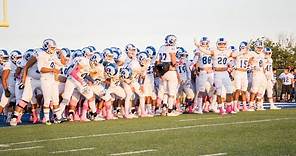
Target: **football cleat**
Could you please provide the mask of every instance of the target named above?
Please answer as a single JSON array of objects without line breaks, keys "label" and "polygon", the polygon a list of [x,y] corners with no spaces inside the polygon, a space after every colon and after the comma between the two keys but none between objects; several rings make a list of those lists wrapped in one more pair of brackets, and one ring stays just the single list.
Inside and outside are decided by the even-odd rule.
[{"label": "football cleat", "polygon": [[274,105],[275,104],[270,104],[270,109],[274,110],[278,110],[281,109],[281,108]]},{"label": "football cleat", "polygon": [[16,126],[17,124],[17,118],[12,118],[10,121],[10,126]]},{"label": "football cleat", "polygon": [[219,114],[221,115],[225,115],[226,114],[224,109],[222,108],[224,107],[219,107]]},{"label": "football cleat", "polygon": [[52,124],[50,120],[46,120],[45,123],[47,125],[51,125]]}]

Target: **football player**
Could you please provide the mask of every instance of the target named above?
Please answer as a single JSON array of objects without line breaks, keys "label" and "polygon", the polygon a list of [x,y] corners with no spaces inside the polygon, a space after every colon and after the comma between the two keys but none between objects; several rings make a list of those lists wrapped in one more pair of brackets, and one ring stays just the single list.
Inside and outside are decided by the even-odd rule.
[{"label": "football player", "polygon": [[176,47],[176,43],[177,39],[175,35],[167,35],[165,38],[165,43],[164,45],[160,47],[158,54],[157,63],[157,67],[160,73],[160,75],[161,79],[159,88],[158,97],[163,103],[163,114],[169,116],[176,116],[180,114],[173,109],[173,108],[175,104],[177,91],[179,82],[180,80],[178,72],[176,70],[177,61],[176,56],[177,49]]},{"label": "football player", "polygon": [[[193,101],[192,101],[194,97],[194,93],[192,89],[191,79],[191,75],[190,64],[191,64],[188,59],[188,52],[182,47],[177,47],[177,51],[176,55],[178,60],[177,63],[177,72],[179,73],[180,77],[179,91],[179,95],[182,95],[184,92],[186,97],[185,99],[186,105],[191,105]],[[180,110],[180,106],[179,106],[175,105],[179,112]]]},{"label": "football player", "polygon": [[239,97],[241,94],[243,106],[243,111],[247,111],[246,98],[246,93],[248,86],[248,80],[247,71],[249,67],[250,60],[252,56],[249,53],[249,46],[247,42],[244,41],[240,43],[239,50],[239,54],[236,56],[235,61],[235,65],[234,78],[234,86],[235,90],[234,97],[234,103],[235,107],[234,107],[236,112],[239,111],[240,106]]},{"label": "football player", "polygon": [[265,61],[264,65],[265,65],[264,69],[267,81],[266,91],[267,95],[268,101],[270,104],[270,109],[282,109],[274,105],[273,98],[273,87],[276,82],[273,72],[273,65],[272,67],[273,61],[271,57],[272,53],[272,50],[270,48],[266,48],[264,49],[265,57]]},{"label": "football player", "polygon": [[204,48],[202,48],[197,44],[198,48],[200,48],[201,52],[212,56],[213,61],[214,75],[214,82],[216,89],[217,95],[217,99],[219,110],[221,115],[225,114],[222,98],[222,92],[223,88],[225,89],[226,93],[226,113],[234,113],[232,107],[232,103],[233,99],[232,92],[233,92],[231,80],[229,76],[228,69],[228,65],[230,57],[232,57],[233,53],[227,48],[227,41],[223,38],[218,38],[217,43],[216,41],[217,49],[212,50],[208,50]]},{"label": "football player", "polygon": [[257,97],[257,110],[265,110],[263,107],[263,98],[266,86],[267,81],[266,77],[264,73],[264,63],[265,55],[263,49],[264,51],[264,45],[263,41],[259,40],[258,39],[255,43],[255,51],[252,51],[250,52],[252,56],[251,60],[252,70],[252,84],[250,92],[251,92],[250,97],[249,111],[255,111],[255,107],[254,105],[256,97]]},{"label": "football player", "polygon": [[[17,50],[13,50],[10,55],[10,60],[4,64],[2,75],[2,79],[3,91],[4,89],[3,94],[1,98],[0,108],[0,112],[2,112],[4,107],[11,103],[15,103],[15,93],[16,75],[16,70],[18,66],[17,64],[19,60],[23,57],[22,56],[21,52]],[[6,110],[5,113],[7,116],[7,118],[6,122],[9,123],[13,112]]]},{"label": "football player", "polygon": [[[59,109],[59,101],[58,84],[56,81],[60,72],[60,69],[56,67],[56,63],[58,59],[56,55],[60,55],[62,64],[65,64],[65,58],[62,54],[60,50],[57,49],[56,42],[52,39],[45,39],[43,42],[42,52],[38,53],[37,60],[37,65],[41,75],[40,82],[41,80],[41,87],[43,94],[44,103],[43,108],[44,116],[46,125],[51,125],[50,118],[49,120],[50,107],[49,107],[51,102],[53,106],[53,112],[56,116]],[[57,118],[61,118],[58,115]],[[48,89],[51,88],[50,90]]]},{"label": "football player", "polygon": [[[210,89],[213,85],[214,81],[213,66],[212,55],[204,53],[199,49],[211,50],[209,46],[209,39],[206,37],[202,37],[199,42],[195,42],[197,48],[195,52],[195,59],[194,59],[196,64],[199,69],[199,74],[197,80],[198,85],[196,89],[198,93],[196,99],[196,101],[193,108],[194,113],[202,114],[203,112],[203,98],[207,96],[208,95],[206,91],[210,92],[209,91]],[[196,112],[196,107],[198,107],[198,109]]]},{"label": "football player", "polygon": [[156,105],[156,101],[157,95],[156,97],[155,81],[154,76],[155,78],[155,68],[156,54],[156,50],[154,47],[150,46],[147,46],[145,50],[148,54],[150,58],[150,62],[148,66],[146,75],[144,83],[144,87],[145,101],[147,105],[147,113],[150,114],[154,115],[155,114],[155,110],[158,109]]}]

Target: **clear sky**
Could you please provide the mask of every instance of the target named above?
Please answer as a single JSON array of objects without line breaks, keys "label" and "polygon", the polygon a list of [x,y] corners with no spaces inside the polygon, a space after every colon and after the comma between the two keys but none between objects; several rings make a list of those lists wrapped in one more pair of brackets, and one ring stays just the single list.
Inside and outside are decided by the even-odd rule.
[{"label": "clear sky", "polygon": [[178,39],[177,44],[184,47],[190,51],[194,49],[193,42],[193,38],[199,38],[204,35],[210,37],[213,47],[217,37],[225,37],[232,44],[238,44],[240,41],[265,36],[276,40],[280,33],[296,34],[296,0],[184,0],[9,0],[9,16],[10,28],[0,28],[0,48],[4,48],[9,50],[16,49],[23,51],[29,48],[36,48],[41,46],[42,41],[46,38],[51,38],[55,39],[59,47],[67,47],[71,49],[76,49],[93,44],[97,49],[101,50],[107,47],[114,46],[122,48],[128,43],[132,43],[141,49],[148,45],[152,45],[158,48],[164,41],[164,37],[168,34],[175,34]]}]

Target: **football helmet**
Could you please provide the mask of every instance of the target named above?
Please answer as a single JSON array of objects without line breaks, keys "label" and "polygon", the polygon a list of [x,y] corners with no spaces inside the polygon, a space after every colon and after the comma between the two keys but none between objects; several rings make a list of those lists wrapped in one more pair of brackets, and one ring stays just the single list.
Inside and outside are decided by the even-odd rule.
[{"label": "football helmet", "polygon": [[7,51],[3,49],[0,49],[0,58],[2,62],[7,62],[9,59],[9,55]]},{"label": "football helmet", "polygon": [[236,52],[237,50],[235,46],[233,45],[232,44],[229,48],[232,52]]},{"label": "football helmet", "polygon": [[93,52],[97,51],[95,50],[97,49],[93,46],[88,46],[89,49]]},{"label": "football helmet", "polygon": [[208,45],[210,41],[209,41],[208,37],[202,37],[200,40],[200,45]]},{"label": "football helmet", "polygon": [[105,60],[113,60],[113,53],[111,49],[109,48],[107,48],[103,50],[103,56]]},{"label": "football helmet", "polygon": [[244,41],[242,41],[239,46],[239,51],[240,51],[244,48],[248,48],[248,42]]},{"label": "football helmet", "polygon": [[255,42],[255,47],[258,48],[263,48],[264,46],[264,45],[263,41],[259,40],[258,40],[256,41]]},{"label": "football helmet", "polygon": [[145,50],[149,55],[149,56],[151,59],[155,57],[156,55],[156,49],[152,46],[148,46],[148,48],[147,46]]},{"label": "football helmet", "polygon": [[33,57],[34,53],[34,49],[28,49],[23,55],[23,60],[24,58],[27,62],[28,61]]},{"label": "football helmet", "polygon": [[127,46],[126,44],[125,51],[127,53],[132,50],[136,50],[138,49],[134,46],[136,45],[130,44],[128,44]]},{"label": "football helmet", "polygon": [[61,51],[63,55],[67,58],[70,58],[71,54],[71,51],[67,48],[62,48]]},{"label": "football helmet", "polygon": [[268,47],[264,48],[264,53],[270,55],[268,54],[272,54],[272,49]]},{"label": "football helmet", "polygon": [[16,64],[18,60],[22,58],[22,56],[21,52],[17,50],[13,50],[10,55],[10,60],[15,64]]},{"label": "football helmet", "polygon": [[131,68],[124,68],[122,69],[121,69],[120,73],[120,77],[124,79],[130,79],[132,76],[132,72]]},{"label": "football helmet", "polygon": [[112,47],[110,48],[113,54],[113,56],[114,60],[118,60],[119,58],[122,54],[121,50],[119,48],[115,47]]},{"label": "football helmet", "polygon": [[73,59],[79,57],[83,57],[83,54],[81,50],[79,49],[78,49],[74,51],[71,56],[72,58]]},{"label": "football helmet", "polygon": [[177,39],[175,35],[167,35],[165,38],[165,44],[171,46],[175,46],[176,44]]},{"label": "football helmet", "polygon": [[106,74],[108,75],[106,76],[113,77],[118,73],[118,69],[116,64],[112,63],[110,63],[106,65],[104,69]]},{"label": "football helmet", "polygon": [[222,44],[226,44],[228,42],[224,39],[226,38],[220,37],[219,39],[218,37],[217,43],[216,41],[217,45]]},{"label": "football helmet", "polygon": [[150,60],[149,54],[145,51],[138,53],[137,58],[140,64],[140,65],[144,66],[147,65],[149,58]]},{"label": "football helmet", "polygon": [[81,51],[82,51],[84,57],[89,58],[93,55],[94,52],[88,47],[84,47]]},{"label": "football helmet", "polygon": [[[44,48],[42,49],[51,54],[53,54],[55,52],[56,46],[57,46],[55,41],[52,39],[45,39],[43,42],[42,48]],[[52,49],[49,49],[50,48]]]},{"label": "football helmet", "polygon": [[103,57],[102,59],[101,55],[97,54],[95,54],[91,56],[90,60],[90,64],[94,66],[98,66],[96,65],[103,63]]},{"label": "football helmet", "polygon": [[182,47],[177,47],[177,51],[176,56],[178,59],[185,58],[189,57],[188,56],[188,54],[186,50]]}]

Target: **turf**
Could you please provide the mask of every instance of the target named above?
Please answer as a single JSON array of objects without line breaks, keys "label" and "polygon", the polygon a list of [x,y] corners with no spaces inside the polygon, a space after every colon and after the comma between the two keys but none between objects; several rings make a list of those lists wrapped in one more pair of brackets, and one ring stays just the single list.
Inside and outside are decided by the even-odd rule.
[{"label": "turf", "polygon": [[[147,150],[152,150],[145,153],[131,154],[129,155],[147,155],[151,156],[156,155],[162,156],[167,155],[173,156],[180,155],[200,155],[220,153],[227,153],[227,155],[296,155],[296,109],[285,109],[283,110],[270,110],[258,112],[241,112],[235,115],[227,115],[223,117],[213,113],[201,115],[189,114],[176,117],[164,117],[146,118],[127,120],[120,119],[120,120],[97,122],[78,123],[74,122],[48,126],[40,124],[38,125],[25,125],[14,127],[8,127],[0,128],[0,155],[6,156],[11,155],[43,155],[81,155],[85,156],[90,155],[106,155],[128,152]],[[62,151],[74,149],[82,149],[84,148],[93,148],[80,151],[71,151],[63,153],[51,153],[57,151]],[[15,151],[6,151],[10,149],[15,149],[39,146],[29,150],[22,149]],[[6,144],[10,147],[1,147]]]}]

